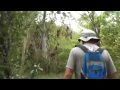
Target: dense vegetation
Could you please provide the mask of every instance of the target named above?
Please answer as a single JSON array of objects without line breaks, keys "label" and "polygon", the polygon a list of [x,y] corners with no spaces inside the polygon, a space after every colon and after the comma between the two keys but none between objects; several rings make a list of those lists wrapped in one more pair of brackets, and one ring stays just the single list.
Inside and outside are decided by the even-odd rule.
[{"label": "dense vegetation", "polygon": [[[55,74],[52,76],[55,76],[55,78],[63,78],[63,75],[68,56],[71,49],[73,47],[78,43],[77,39],[79,38],[79,33],[74,32],[68,25],[64,23],[66,18],[73,18],[69,12],[51,11],[0,11],[0,78],[5,79],[25,78],[29,79],[38,78],[52,78],[54,77],[49,77],[49,74]],[[118,72],[117,75],[119,79],[120,77],[120,69],[119,67],[120,63],[119,58],[120,60],[120,31],[119,33],[120,26],[119,21],[120,23],[120,12],[118,11],[105,11],[103,12],[99,15],[97,15],[95,11],[84,11],[84,12],[80,14],[80,18],[78,19],[80,27],[81,26],[90,29],[94,30],[101,39],[100,45],[105,48],[109,51],[112,57]],[[61,15],[62,26],[59,26],[55,24],[56,18],[57,15]],[[46,75],[46,77],[42,77],[42,75]],[[56,76],[55,75],[58,75],[58,77]]]}]

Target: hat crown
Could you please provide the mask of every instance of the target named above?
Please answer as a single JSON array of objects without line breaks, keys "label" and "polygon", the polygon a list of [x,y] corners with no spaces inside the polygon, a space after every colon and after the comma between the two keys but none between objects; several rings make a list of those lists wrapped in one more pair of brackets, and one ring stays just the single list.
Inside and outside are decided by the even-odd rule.
[{"label": "hat crown", "polygon": [[85,30],[81,32],[81,37],[86,37],[84,38],[91,37],[97,37],[95,32],[91,30]]},{"label": "hat crown", "polygon": [[91,39],[95,39],[99,40],[99,39],[96,34],[93,30],[86,30],[82,31],[79,39],[77,40],[88,41]]}]

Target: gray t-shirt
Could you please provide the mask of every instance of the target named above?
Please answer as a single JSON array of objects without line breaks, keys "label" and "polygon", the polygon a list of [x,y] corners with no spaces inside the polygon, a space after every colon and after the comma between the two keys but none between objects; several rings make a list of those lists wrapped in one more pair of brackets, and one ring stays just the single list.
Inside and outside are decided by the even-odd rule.
[{"label": "gray t-shirt", "polygon": [[[75,74],[75,78],[78,79],[82,78],[81,77],[80,72],[81,74],[81,68],[83,61],[83,57],[85,53],[78,47],[75,47],[71,49],[68,59],[66,67],[74,70]],[[104,50],[102,54],[104,59],[105,59],[106,64],[107,68],[107,73],[108,75],[112,73],[116,72],[116,69],[111,57],[108,51],[106,50]],[[83,45],[88,48],[88,49],[92,51],[96,51],[99,47],[97,45],[89,43],[87,43]]]}]

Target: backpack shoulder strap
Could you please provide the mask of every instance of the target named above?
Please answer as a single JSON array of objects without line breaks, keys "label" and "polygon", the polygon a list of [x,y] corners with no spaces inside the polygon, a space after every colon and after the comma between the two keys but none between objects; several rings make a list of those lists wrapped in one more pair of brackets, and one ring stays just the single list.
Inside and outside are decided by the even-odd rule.
[{"label": "backpack shoulder strap", "polygon": [[99,48],[95,51],[99,51],[101,53],[105,50],[103,48]]},{"label": "backpack shoulder strap", "polygon": [[81,45],[77,45],[74,47],[79,47],[81,49],[86,53],[88,50],[85,46]]}]

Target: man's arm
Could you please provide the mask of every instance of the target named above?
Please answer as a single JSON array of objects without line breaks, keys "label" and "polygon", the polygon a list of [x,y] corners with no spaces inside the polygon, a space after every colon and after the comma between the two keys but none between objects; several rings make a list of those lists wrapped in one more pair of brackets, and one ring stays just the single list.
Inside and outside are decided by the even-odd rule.
[{"label": "man's arm", "polygon": [[117,78],[116,75],[117,71],[113,61],[112,58],[107,50],[106,49],[104,54],[105,56],[107,61],[106,66],[107,64],[107,79],[116,79]]},{"label": "man's arm", "polygon": [[66,69],[64,75],[64,79],[71,79],[75,68],[75,59],[76,61],[75,53],[75,49],[73,48],[70,52],[66,66]]},{"label": "man's arm", "polygon": [[72,69],[68,68],[66,68],[64,75],[64,79],[71,79],[74,71]]},{"label": "man's arm", "polygon": [[116,71],[115,73],[109,74],[107,77],[107,79],[117,79],[116,75]]}]

